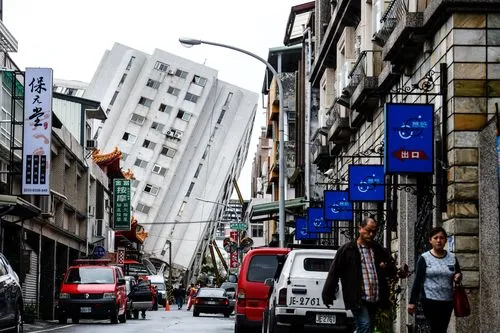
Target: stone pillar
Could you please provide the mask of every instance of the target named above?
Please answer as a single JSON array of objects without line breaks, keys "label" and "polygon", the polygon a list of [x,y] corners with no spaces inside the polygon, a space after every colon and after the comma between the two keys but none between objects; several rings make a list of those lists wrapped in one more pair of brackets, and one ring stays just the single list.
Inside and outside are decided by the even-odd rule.
[{"label": "stone pillar", "polygon": [[500,287],[499,281],[500,275],[500,231],[499,227],[500,223],[499,200],[499,191],[498,180],[495,185],[494,179],[498,179],[498,162],[494,144],[496,138],[494,121],[480,133],[480,143],[479,162],[481,166],[479,173],[479,201],[480,205],[479,246],[479,264],[480,268],[479,279],[480,283],[479,302],[480,332],[496,332],[500,331]]},{"label": "stone pillar", "polygon": [[[415,226],[417,219],[417,196],[411,192],[401,191],[398,196],[398,212],[397,216],[398,224],[398,267],[407,264],[410,270],[413,270],[415,266]],[[399,311],[397,323],[396,332],[408,332],[407,324],[414,324],[413,317],[407,313],[407,307],[413,283],[413,276],[409,278],[401,280],[401,286],[403,290],[401,294]],[[399,185],[409,185],[416,189],[416,183],[415,178],[406,176],[399,176]]]}]

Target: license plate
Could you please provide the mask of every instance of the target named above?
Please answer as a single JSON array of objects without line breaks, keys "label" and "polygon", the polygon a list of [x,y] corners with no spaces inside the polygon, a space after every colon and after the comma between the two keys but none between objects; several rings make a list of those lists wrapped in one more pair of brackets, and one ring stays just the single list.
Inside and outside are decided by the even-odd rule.
[{"label": "license plate", "polygon": [[214,305],[218,303],[214,301],[207,301],[206,304]]},{"label": "license plate", "polygon": [[80,310],[81,313],[91,313],[91,307],[81,307]]},{"label": "license plate", "polygon": [[316,323],[321,324],[335,324],[336,322],[336,316],[332,314],[316,314]]}]

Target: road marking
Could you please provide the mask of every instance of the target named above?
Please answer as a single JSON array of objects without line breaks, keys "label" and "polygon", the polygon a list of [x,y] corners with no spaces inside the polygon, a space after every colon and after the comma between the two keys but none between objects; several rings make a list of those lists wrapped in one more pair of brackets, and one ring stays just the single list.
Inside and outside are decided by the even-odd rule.
[{"label": "road marking", "polygon": [[39,330],[35,331],[30,332],[32,333],[36,333],[47,332],[61,329],[73,326],[73,324],[68,324],[70,325],[66,325],[52,328],[48,329]]}]

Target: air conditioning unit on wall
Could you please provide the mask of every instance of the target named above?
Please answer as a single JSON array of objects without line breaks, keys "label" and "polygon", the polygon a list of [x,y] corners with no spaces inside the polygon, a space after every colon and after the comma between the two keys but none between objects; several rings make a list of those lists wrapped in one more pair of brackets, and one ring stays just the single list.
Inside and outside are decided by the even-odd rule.
[{"label": "air conditioning unit on wall", "polygon": [[98,141],[96,140],[86,140],[86,144],[85,148],[88,150],[90,150],[97,149],[98,147]]}]

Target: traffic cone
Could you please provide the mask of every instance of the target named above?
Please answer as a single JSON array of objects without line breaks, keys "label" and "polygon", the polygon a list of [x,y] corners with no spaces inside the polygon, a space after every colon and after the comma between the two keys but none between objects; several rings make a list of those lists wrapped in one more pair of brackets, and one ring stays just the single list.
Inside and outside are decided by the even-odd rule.
[{"label": "traffic cone", "polygon": [[165,305],[165,311],[170,311],[170,306],[169,301],[167,298]]}]

